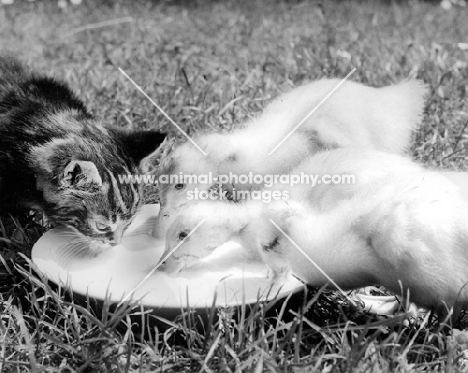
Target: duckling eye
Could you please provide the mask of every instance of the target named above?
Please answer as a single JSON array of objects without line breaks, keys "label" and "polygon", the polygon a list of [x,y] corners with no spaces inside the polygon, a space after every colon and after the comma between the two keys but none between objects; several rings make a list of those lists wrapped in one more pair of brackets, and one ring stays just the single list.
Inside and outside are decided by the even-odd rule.
[{"label": "duckling eye", "polygon": [[263,250],[268,252],[270,251],[274,251],[276,250],[279,243],[279,238],[278,235],[275,239],[268,243],[264,244],[262,242],[262,248]]},{"label": "duckling eye", "polygon": [[176,191],[177,190],[182,190],[185,186],[185,184],[181,183],[177,184],[175,186]]},{"label": "duckling eye", "polygon": [[180,238],[178,239],[182,241],[188,236],[188,232],[187,231],[183,231],[181,233],[180,231],[178,238]]}]

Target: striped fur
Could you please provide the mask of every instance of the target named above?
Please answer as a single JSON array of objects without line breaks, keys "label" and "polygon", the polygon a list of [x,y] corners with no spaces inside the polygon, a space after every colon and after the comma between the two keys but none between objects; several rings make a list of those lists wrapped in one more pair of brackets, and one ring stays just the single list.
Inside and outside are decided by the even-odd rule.
[{"label": "striped fur", "polygon": [[22,209],[41,209],[51,222],[70,226],[94,240],[111,244],[119,242],[123,232],[142,203],[140,185],[118,184],[117,174],[138,173],[140,161],[158,147],[166,136],[157,131],[140,131],[126,132],[110,127],[105,127],[91,115],[67,85],[54,79],[26,71],[15,59],[0,58],[0,213],[9,213]]}]

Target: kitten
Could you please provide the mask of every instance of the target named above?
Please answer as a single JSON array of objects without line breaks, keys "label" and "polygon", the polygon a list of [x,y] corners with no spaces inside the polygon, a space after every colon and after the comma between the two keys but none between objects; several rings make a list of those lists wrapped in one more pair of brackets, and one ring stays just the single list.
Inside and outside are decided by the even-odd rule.
[{"label": "kitten", "polygon": [[128,132],[105,126],[90,114],[83,103],[66,84],[49,77],[26,70],[16,59],[2,57],[0,61],[0,213],[9,213],[24,209],[41,209],[50,222],[69,226],[98,243],[115,245],[120,242],[123,232],[142,203],[140,185],[120,184],[117,179],[119,174],[138,173],[140,161],[156,149],[166,136],[158,131],[138,131]]}]

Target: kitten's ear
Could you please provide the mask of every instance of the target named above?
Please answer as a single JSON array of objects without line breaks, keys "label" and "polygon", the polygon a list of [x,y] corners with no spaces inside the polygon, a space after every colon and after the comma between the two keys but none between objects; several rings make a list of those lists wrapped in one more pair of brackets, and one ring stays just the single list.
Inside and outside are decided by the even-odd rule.
[{"label": "kitten's ear", "polygon": [[146,157],[158,149],[166,137],[166,134],[160,132],[155,130],[139,130],[141,131],[121,132],[119,134],[120,140],[126,151],[129,156],[134,160],[136,164],[140,163],[142,159]]},{"label": "kitten's ear", "polygon": [[102,180],[99,174],[98,170],[93,162],[72,160],[67,165],[64,169],[62,177],[60,183],[63,188],[80,189],[96,189],[102,187]]}]

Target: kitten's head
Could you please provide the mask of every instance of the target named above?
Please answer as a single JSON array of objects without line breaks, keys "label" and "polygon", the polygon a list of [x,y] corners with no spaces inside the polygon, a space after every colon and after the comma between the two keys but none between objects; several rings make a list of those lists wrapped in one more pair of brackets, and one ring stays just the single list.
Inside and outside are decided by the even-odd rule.
[{"label": "kitten's head", "polygon": [[38,189],[42,191],[44,200],[43,205],[44,212],[48,219],[54,223],[71,226],[93,242],[114,245],[119,243],[125,230],[131,222],[142,202],[141,190],[143,185],[123,182],[122,176],[139,173],[139,165],[142,159],[156,149],[166,136],[156,131],[146,131],[125,133],[102,129],[101,141],[93,141],[92,136],[88,137],[70,135],[68,138],[58,139],[32,149],[31,160],[35,166]]}]

